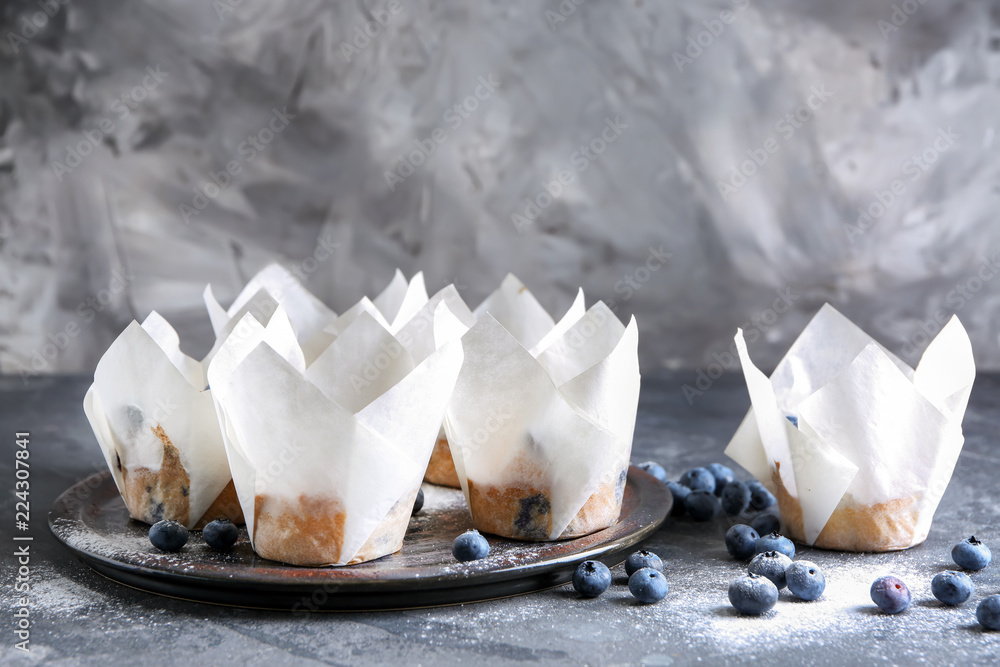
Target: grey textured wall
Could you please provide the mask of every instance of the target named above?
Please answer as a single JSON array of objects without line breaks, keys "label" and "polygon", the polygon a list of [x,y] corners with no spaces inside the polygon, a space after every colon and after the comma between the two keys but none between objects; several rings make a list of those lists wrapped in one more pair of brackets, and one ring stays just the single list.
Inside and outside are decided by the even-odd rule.
[{"label": "grey textured wall", "polygon": [[[230,0],[203,1],[23,0],[3,4],[0,49],[0,370],[7,373],[87,370],[129,320],[157,309],[177,325],[191,354],[208,350],[210,330],[199,296],[209,280],[224,301],[256,270],[273,259],[301,268],[310,287],[339,310],[386,284],[397,265],[408,273],[423,269],[432,290],[454,281],[473,305],[512,270],[551,308],[561,314],[578,286],[639,319],[643,367],[704,368],[721,359],[740,323],[759,332],[751,351],[762,365],[773,364],[815,310],[828,300],[912,361],[942,317],[956,311],[971,331],[981,366],[999,367],[1000,281],[992,281],[1000,246],[997,122],[1000,117],[1000,6],[995,2],[947,1],[548,0],[369,2]],[[326,262],[308,259],[323,245],[335,248]]]}]

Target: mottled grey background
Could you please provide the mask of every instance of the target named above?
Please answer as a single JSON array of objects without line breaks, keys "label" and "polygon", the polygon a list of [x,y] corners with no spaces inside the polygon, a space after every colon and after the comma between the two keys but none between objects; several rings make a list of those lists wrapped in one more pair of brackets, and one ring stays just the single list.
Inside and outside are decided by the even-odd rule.
[{"label": "mottled grey background", "polygon": [[[639,319],[643,367],[704,368],[722,362],[737,324],[759,331],[751,351],[763,366],[774,363],[816,309],[828,300],[912,361],[943,317],[957,311],[972,334],[979,364],[999,368],[1000,291],[991,264],[1000,252],[1000,157],[995,134],[1000,111],[1000,3],[944,0],[754,1],[548,0],[365,2],[230,0],[16,0],[0,7],[0,372],[17,373],[89,370],[126,322],[157,309],[175,323],[190,354],[207,352],[211,333],[200,299],[207,281],[224,301],[235,295],[245,279],[272,259],[303,269],[308,285],[338,310],[384,286],[396,268],[424,271],[431,291],[454,281],[473,306],[512,270],[558,315],[579,286]],[[562,170],[584,168],[530,223],[514,221]],[[436,146],[433,155],[391,189],[385,174],[415,149],[414,141]],[[294,116],[251,161],[245,139],[267,127],[276,111]],[[752,155],[768,159],[725,199],[717,184]],[[600,136],[607,119],[625,126],[601,154],[582,161],[573,152]],[[219,192],[205,185],[231,161],[240,171]],[[647,271],[650,248],[671,254],[663,268]],[[327,262],[309,261],[320,243],[337,246]],[[857,228],[858,206],[873,212],[872,224]],[[779,293],[793,304],[787,313],[771,312]],[[782,120],[798,109],[803,122]]]}]

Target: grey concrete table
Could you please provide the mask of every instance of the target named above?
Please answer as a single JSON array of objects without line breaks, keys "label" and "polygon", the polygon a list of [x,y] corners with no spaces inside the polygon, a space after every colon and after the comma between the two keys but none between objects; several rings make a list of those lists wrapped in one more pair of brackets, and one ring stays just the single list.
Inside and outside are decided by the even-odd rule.
[{"label": "grey concrete table", "polygon": [[[659,605],[641,606],[629,597],[620,566],[612,590],[596,600],[578,600],[569,587],[471,605],[400,612],[298,615],[227,608],[169,599],[126,588],[90,571],[50,537],[44,519],[58,493],[105,465],[80,406],[90,379],[78,377],[0,378],[0,481],[2,488],[3,610],[1,663],[12,664],[348,664],[505,664],[509,663],[670,665],[735,663],[765,658],[779,664],[1000,664],[1000,633],[984,632],[975,621],[975,604],[985,595],[1000,592],[1000,562],[973,576],[977,587],[973,600],[958,608],[944,608],[930,597],[929,584],[934,573],[950,567],[950,545],[974,533],[1000,552],[1000,463],[996,451],[1000,420],[1000,376],[979,377],[966,421],[967,443],[927,543],[902,554],[849,555],[802,548],[800,557],[815,561],[827,571],[828,593],[816,603],[794,602],[786,592],[770,616],[753,620],[735,615],[727,602],[727,582],[741,572],[741,566],[727,557],[722,538],[731,520],[702,525],[671,519],[646,545],[663,557],[671,592]],[[724,459],[722,450],[750,404],[740,375],[725,376],[690,407],[680,390],[688,375],[661,375],[645,378],[632,460],[658,459],[674,477],[693,466]],[[14,432],[31,432],[31,654],[14,650],[11,586],[14,578]],[[893,618],[874,611],[867,592],[873,578],[890,572],[902,577],[914,591],[914,607]]]}]

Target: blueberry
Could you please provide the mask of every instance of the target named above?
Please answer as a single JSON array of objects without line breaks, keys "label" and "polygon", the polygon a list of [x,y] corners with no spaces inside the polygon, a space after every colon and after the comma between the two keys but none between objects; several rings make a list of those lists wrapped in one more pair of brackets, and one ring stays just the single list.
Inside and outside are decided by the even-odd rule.
[{"label": "blueberry", "polygon": [[411,513],[411,515],[418,513],[422,508],[424,504],[425,498],[424,493],[422,488],[420,488],[415,498],[414,504]]},{"label": "blueberry", "polygon": [[978,605],[976,615],[979,622],[983,627],[992,630],[1000,630],[1000,595],[994,594],[983,599]]},{"label": "blueberry", "polygon": [[696,521],[709,521],[715,518],[718,514],[720,510],[720,503],[718,498],[710,491],[692,491],[685,500],[685,511]]},{"label": "blueberry", "polygon": [[638,464],[638,467],[651,475],[661,482],[666,484],[668,480],[666,472],[660,464],[653,461],[649,461]]},{"label": "blueberry", "polygon": [[461,562],[465,562],[484,558],[489,554],[490,548],[489,544],[485,538],[476,530],[468,530],[457,537],[454,541],[452,547],[452,552],[455,558]]},{"label": "blueberry", "polygon": [[765,577],[771,581],[779,590],[785,587],[787,582],[786,575],[787,569],[792,563],[791,559],[782,553],[775,551],[767,551],[754,556],[748,567],[749,574],[757,574]]},{"label": "blueberry", "polygon": [[883,612],[890,614],[896,614],[902,612],[910,606],[912,597],[908,588],[903,581],[893,576],[883,576],[872,583],[870,594],[872,599]]},{"label": "blueberry", "polygon": [[789,415],[785,417],[787,418],[787,420],[794,426],[798,429],[798,417],[793,415]]},{"label": "blueberry", "polygon": [[162,520],[152,525],[149,531],[149,537],[151,544],[162,551],[171,552],[179,551],[187,543],[189,535],[188,531],[184,526],[173,520]]},{"label": "blueberry", "polygon": [[626,574],[630,576],[640,569],[649,568],[662,571],[663,565],[661,559],[654,553],[644,550],[639,550],[629,555],[625,562],[625,566]]},{"label": "blueberry", "polygon": [[961,572],[949,571],[940,572],[932,579],[931,588],[934,597],[948,605],[959,605],[968,600],[974,592],[974,585],[969,576]]},{"label": "blueberry", "polygon": [[748,508],[751,494],[746,484],[737,481],[726,484],[721,493],[721,503],[722,509],[731,515],[738,515]]},{"label": "blueberry", "polygon": [[817,565],[808,561],[798,561],[791,563],[786,572],[786,581],[789,591],[802,600],[811,601],[820,597],[825,589],[825,576]]},{"label": "blueberry", "polygon": [[238,527],[232,523],[230,519],[226,518],[224,519],[216,519],[207,524],[203,529],[202,536],[206,543],[213,548],[221,550],[226,550],[232,547],[236,542],[238,538]]},{"label": "blueberry", "polygon": [[710,493],[715,493],[716,481],[712,473],[705,468],[701,467],[697,467],[684,473],[680,479],[680,483],[694,491],[706,491]]},{"label": "blueberry", "polygon": [[755,555],[755,546],[759,538],[758,533],[750,526],[743,524],[736,524],[727,531],[725,538],[726,547],[729,554],[738,560],[748,560]]},{"label": "blueberry", "polygon": [[773,608],[777,601],[779,594],[778,589],[773,582],[763,576],[751,573],[740,578],[733,580],[730,584],[728,593],[730,602],[739,612],[749,615],[761,615]]},{"label": "blueberry", "polygon": [[691,492],[689,488],[677,482],[671,481],[667,481],[667,485],[673,497],[673,503],[671,511],[671,515],[677,516],[685,514],[685,500]]},{"label": "blueberry", "polygon": [[575,590],[584,597],[592,598],[599,596],[609,588],[612,580],[611,572],[606,565],[598,561],[589,560],[581,563],[574,572],[572,583]]},{"label": "blueberry", "polygon": [[764,535],[776,532],[780,532],[780,520],[778,516],[769,513],[765,513],[757,516],[752,520],[750,524],[759,535]]},{"label": "blueberry", "polygon": [[978,571],[990,564],[992,558],[990,549],[974,536],[960,542],[953,548],[952,553],[953,560],[961,567],[968,570]]},{"label": "blueberry", "polygon": [[758,481],[751,481],[747,484],[751,492],[750,505],[754,510],[763,510],[775,504],[776,500],[772,493]]},{"label": "blueberry", "polygon": [[717,496],[721,495],[725,486],[735,480],[735,475],[731,469],[719,463],[712,463],[705,467],[713,476],[716,482],[714,492]]},{"label": "blueberry", "polygon": [[657,602],[665,597],[669,587],[666,579],[660,571],[652,568],[642,568],[630,575],[628,586],[632,595],[641,602],[649,604]]},{"label": "blueberry", "polygon": [[777,551],[785,555],[790,559],[794,559],[796,551],[795,547],[791,540],[775,532],[762,535],[756,545],[756,553],[762,553],[768,551]]}]

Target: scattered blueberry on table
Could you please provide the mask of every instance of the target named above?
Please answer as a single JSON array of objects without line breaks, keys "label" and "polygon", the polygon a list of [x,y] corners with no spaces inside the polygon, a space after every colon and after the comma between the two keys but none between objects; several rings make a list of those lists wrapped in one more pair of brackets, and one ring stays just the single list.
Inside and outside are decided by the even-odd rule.
[{"label": "scattered blueberry on table", "polygon": [[411,513],[411,515],[418,513],[422,508],[424,504],[425,499],[423,490],[424,489],[420,488],[417,493]]},{"label": "scattered blueberry on table", "polygon": [[786,586],[786,573],[788,568],[792,562],[790,558],[784,554],[776,551],[766,551],[768,552],[758,553],[750,562],[748,569],[749,574],[757,574],[765,577],[771,581],[779,591]]},{"label": "scattered blueberry on table", "polygon": [[974,586],[970,577],[964,573],[950,570],[939,573],[932,579],[931,586],[932,593],[936,599],[947,605],[960,605],[969,599],[974,591]]},{"label": "scattered blueberry on table", "polygon": [[983,543],[973,536],[956,544],[952,551],[952,557],[955,563],[964,569],[974,571],[981,570],[990,564],[992,557],[990,549]]},{"label": "scattered blueberry on table", "polygon": [[639,550],[629,555],[625,562],[625,566],[626,574],[631,577],[636,571],[645,568],[650,568],[661,572],[663,567],[662,561],[657,554],[651,552],[646,550]]},{"label": "scattered blueberry on table", "polygon": [[696,521],[703,522],[712,520],[719,514],[720,508],[720,500],[710,491],[703,491],[693,491],[685,498],[685,510],[689,516]]},{"label": "scattered blueberry on table", "polygon": [[648,461],[643,463],[638,464],[638,467],[651,475],[659,481],[666,484],[668,481],[666,472],[660,464],[653,461]]},{"label": "scattered blueberry on table", "polygon": [[753,529],[760,535],[764,535],[776,532],[780,532],[780,518],[776,515],[767,513],[763,513],[755,517],[750,524]]},{"label": "scattered blueberry on table", "polygon": [[727,514],[734,515],[738,515],[747,509],[750,503],[751,492],[749,488],[744,482],[734,481],[725,485],[721,493],[721,504],[722,508]]},{"label": "scattered blueberry on table", "polygon": [[772,493],[757,480],[751,480],[747,484],[751,492],[750,507],[758,511],[766,509],[772,506],[777,502]]},{"label": "scattered blueberry on table", "polygon": [[755,546],[760,536],[752,527],[744,524],[735,524],[727,532],[725,538],[725,543],[727,550],[731,556],[738,560],[750,560],[755,554]]},{"label": "scattered blueberry on table", "polygon": [[666,484],[672,495],[673,499],[673,504],[671,510],[671,515],[676,516],[685,514],[685,500],[691,491],[688,487],[684,486],[678,482],[668,481]]},{"label": "scattered blueberry on table", "polygon": [[598,561],[588,560],[580,564],[574,573],[572,583],[575,590],[581,595],[589,598],[598,597],[610,587],[612,580],[612,576],[608,566]]},{"label": "scattered blueberry on table", "polygon": [[171,520],[162,520],[152,525],[149,531],[149,539],[153,546],[165,552],[175,552],[181,550],[187,542],[189,537],[189,533],[186,527],[175,521]]},{"label": "scattered blueberry on table", "polygon": [[776,532],[774,532],[761,536],[754,547],[757,554],[769,551],[777,551],[785,555],[790,559],[794,559],[796,551],[795,547],[792,541]]},{"label": "scattered blueberry on table", "polygon": [[488,555],[490,550],[489,543],[478,531],[473,529],[465,532],[458,536],[454,541],[452,547],[452,552],[455,558],[461,562],[465,562],[482,559]]},{"label": "scattered blueberry on table", "polygon": [[870,594],[873,601],[883,612],[890,614],[896,614],[905,610],[910,606],[912,599],[911,592],[903,581],[893,576],[884,576],[875,580],[871,587]]},{"label": "scattered blueberry on table", "polygon": [[786,585],[791,593],[802,600],[809,601],[815,600],[823,594],[826,585],[825,576],[822,571],[816,564],[809,561],[796,561],[791,564],[786,571]]},{"label": "scattered blueberry on table", "polygon": [[641,602],[649,604],[662,600],[668,592],[668,584],[666,579],[660,571],[652,568],[643,568],[636,571],[630,576],[628,586],[632,595]]},{"label": "scattered blueberry on table", "polygon": [[992,630],[1000,630],[1000,595],[994,594],[983,599],[979,604],[977,608],[976,614],[978,622],[985,628]]},{"label": "scattered blueberry on table", "polygon": [[779,590],[772,581],[761,575],[750,573],[731,582],[728,591],[729,600],[733,607],[743,614],[758,616],[763,614],[772,609],[778,600]]},{"label": "scattered blueberry on table", "polygon": [[238,539],[238,528],[231,520],[227,518],[217,519],[210,522],[203,528],[202,533],[203,538],[208,545],[218,550],[226,550],[232,547]]},{"label": "scattered blueberry on table", "polygon": [[689,488],[692,492],[703,491],[714,494],[716,486],[716,479],[706,468],[698,467],[684,473],[679,480],[681,484]]},{"label": "scattered blueberry on table", "polygon": [[715,486],[714,493],[719,497],[722,493],[725,486],[735,480],[735,475],[732,469],[719,463],[713,463],[704,467],[715,478]]}]

